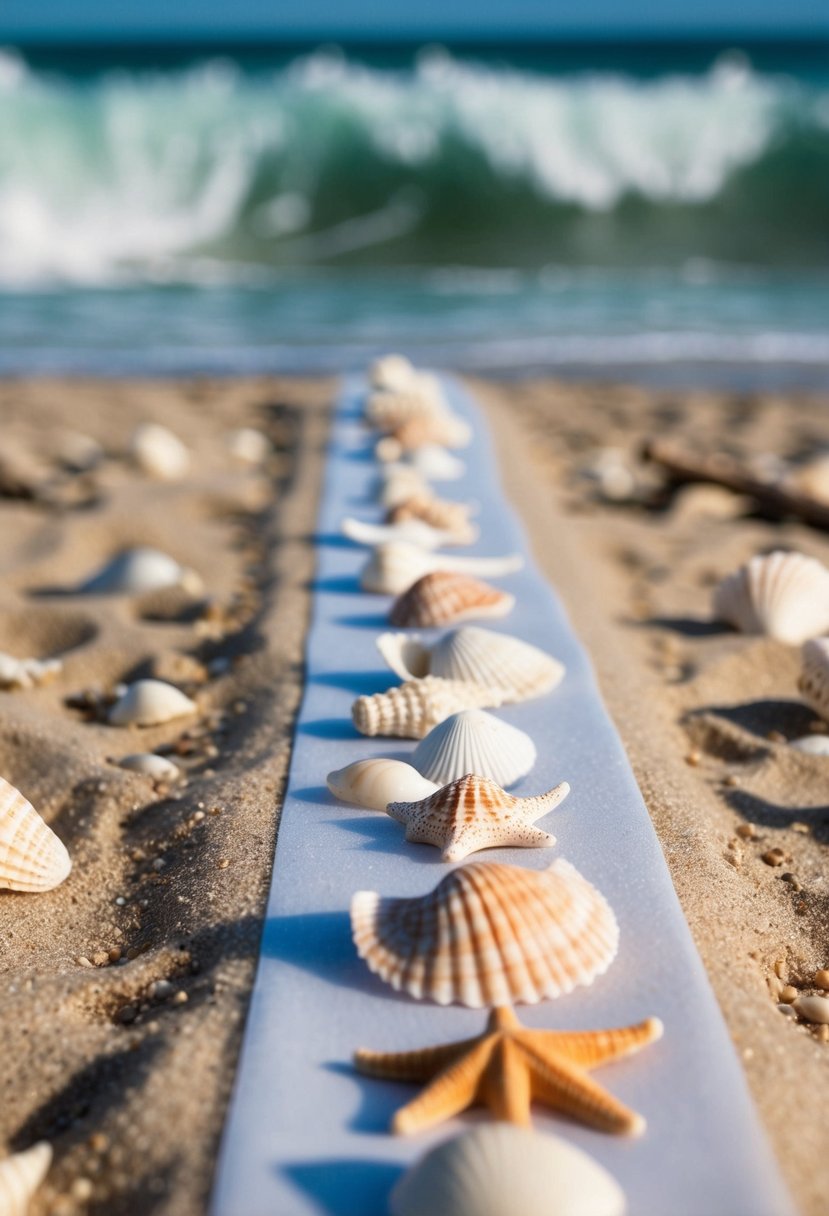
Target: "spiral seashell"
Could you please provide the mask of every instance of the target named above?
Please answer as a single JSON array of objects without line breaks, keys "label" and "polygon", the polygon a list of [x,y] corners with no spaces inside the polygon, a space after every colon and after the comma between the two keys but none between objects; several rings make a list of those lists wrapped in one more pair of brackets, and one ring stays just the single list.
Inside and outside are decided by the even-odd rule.
[{"label": "spiral seashell", "polygon": [[624,1216],[627,1206],[624,1192],[608,1171],[585,1152],[559,1138],[540,1134],[502,1121],[479,1125],[430,1149],[399,1179],[390,1196],[390,1216],[569,1216]]},{"label": "spiral seashell", "polygon": [[351,900],[352,934],[358,953],[372,971],[398,991],[443,1005],[457,1003],[476,1008],[540,1002],[588,985],[608,968],[617,952],[619,931],[615,916],[603,896],[568,862],[559,858],[541,872],[496,863],[474,862],[451,871],[430,894],[412,898],[383,897],[372,891],[358,891]]},{"label": "spiral seashell", "polygon": [[431,551],[455,543],[452,533],[442,531],[419,519],[410,519],[394,524],[378,524],[347,517],[341,523],[341,530],[345,536],[359,544],[375,547],[381,544],[400,542],[413,545],[425,551]]},{"label": "spiral seashell", "polygon": [[494,716],[476,709],[465,709],[443,719],[423,738],[411,756],[411,763],[424,777],[443,786],[469,773],[490,778],[503,788],[512,785],[528,774],[535,763],[537,754],[533,740],[524,732]]},{"label": "spiral seashell", "polygon": [[433,648],[423,645],[418,637],[399,633],[384,633],[377,640],[378,649],[390,668],[404,680],[417,679],[429,674],[448,679],[466,680],[504,689],[504,703],[520,701],[544,694],[556,687],[563,677],[565,669],[560,662],[539,649],[519,639],[474,626],[466,626],[447,633]]},{"label": "spiral seashell", "polygon": [[357,698],[352,707],[352,719],[357,730],[368,736],[379,735],[408,738],[423,738],[433,727],[458,710],[483,706],[495,707],[501,703],[501,691],[466,682],[445,680],[435,677],[427,677],[421,680],[407,682],[386,692]]},{"label": "spiral seashell", "polygon": [[804,700],[824,721],[829,721],[829,638],[815,638],[804,643],[801,653],[801,668],[798,684],[798,688]]},{"label": "spiral seashell", "polygon": [[0,690],[27,690],[48,682],[59,675],[63,666],[62,661],[58,659],[37,660],[33,658],[19,659],[0,651]]},{"label": "spiral seashell", "polygon": [[117,761],[119,767],[151,777],[155,781],[174,782],[181,779],[183,774],[179,766],[167,758],[153,753],[138,753],[128,755]]},{"label": "spiral seashell", "polygon": [[428,628],[466,620],[503,617],[512,611],[515,601],[514,596],[477,579],[466,575],[444,571],[436,571],[425,575],[412,584],[392,605],[389,615],[390,624],[403,628],[415,627]]},{"label": "spiral seashell", "polygon": [[48,1142],[40,1142],[25,1151],[13,1154],[0,1162],[0,1215],[5,1216],[26,1216],[29,1208],[30,1201],[46,1176],[52,1161],[52,1148]]},{"label": "spiral seashell", "polygon": [[109,723],[118,726],[146,726],[157,725],[197,711],[197,705],[176,687],[163,681],[151,679],[141,679],[130,685],[109,711]]},{"label": "spiral seashell", "polygon": [[149,547],[137,547],[119,552],[79,586],[78,591],[84,594],[137,594],[179,585],[192,594],[199,594],[203,588],[198,575],[182,567],[176,560],[159,550]]},{"label": "spiral seashell", "polygon": [[0,888],[28,892],[41,892],[50,890],[62,883],[71,871],[71,861],[65,846],[22,794],[6,780],[0,777]]},{"label": "spiral seashell", "polygon": [[130,451],[135,462],[145,473],[160,480],[171,481],[179,480],[187,474],[190,464],[190,456],[186,447],[178,437],[166,427],[159,424],[145,423],[136,428],[131,440]]},{"label": "spiral seashell", "polygon": [[378,758],[359,761],[327,774],[327,785],[332,794],[342,801],[374,810],[384,811],[389,803],[397,800],[415,800],[425,797],[439,788],[436,784],[422,777],[420,773],[410,765],[393,759]]},{"label": "spiral seashell", "polygon": [[713,603],[714,616],[749,634],[765,634],[787,644],[796,645],[829,631],[829,570],[815,559],[794,552],[776,551],[770,554],[755,556],[745,565],[722,581],[715,589]]},{"label": "spiral seashell", "polygon": [[401,523],[411,519],[419,519],[436,529],[452,536],[452,543],[462,545],[475,543],[479,535],[479,530],[470,520],[471,511],[468,504],[440,499],[429,494],[410,496],[388,509],[386,523]]},{"label": "spiral seashell", "polygon": [[501,577],[515,572],[523,567],[523,557],[519,554],[490,558],[467,556],[451,556],[429,553],[415,545],[401,541],[387,541],[376,546],[363,569],[360,580],[363,590],[380,594],[401,594],[426,574],[438,571],[485,577]]}]

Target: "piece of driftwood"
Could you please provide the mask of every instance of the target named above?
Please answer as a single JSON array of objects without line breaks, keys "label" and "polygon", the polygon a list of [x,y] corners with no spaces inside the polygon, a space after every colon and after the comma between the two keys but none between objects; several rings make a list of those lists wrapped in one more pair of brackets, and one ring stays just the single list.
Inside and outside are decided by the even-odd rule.
[{"label": "piece of driftwood", "polygon": [[754,499],[763,513],[776,517],[791,516],[822,530],[829,530],[829,505],[808,496],[758,478],[747,470],[738,460],[721,452],[708,456],[688,454],[677,445],[669,441],[655,439],[645,442],[642,451],[643,459],[659,465],[675,483],[706,482],[718,485]]}]

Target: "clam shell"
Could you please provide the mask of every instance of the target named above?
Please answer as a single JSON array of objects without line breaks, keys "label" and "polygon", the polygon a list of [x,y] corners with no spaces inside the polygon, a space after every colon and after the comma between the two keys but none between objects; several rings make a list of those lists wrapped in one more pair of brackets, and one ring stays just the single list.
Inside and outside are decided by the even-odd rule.
[{"label": "clam shell", "polygon": [[435,1146],[419,1159],[396,1184],[390,1196],[390,1216],[624,1216],[627,1207],[624,1193],[613,1177],[587,1153],[559,1138],[541,1134],[503,1122],[483,1124]]},{"label": "clam shell", "polygon": [[187,474],[190,464],[189,452],[181,440],[166,427],[159,424],[147,423],[139,426],[133,434],[130,447],[132,457],[142,470],[149,475],[158,479],[171,481],[178,480]]},{"label": "clam shell", "polygon": [[522,731],[492,715],[477,709],[467,709],[447,717],[431,730],[418,745],[411,757],[411,763],[427,779],[445,785],[469,773],[490,778],[502,787],[508,787],[526,775],[535,764],[537,752],[532,739]]},{"label": "clam shell", "polygon": [[490,558],[463,556],[451,556],[429,553],[415,545],[401,541],[387,541],[375,547],[361,573],[360,582],[363,590],[380,594],[400,595],[425,575],[437,571],[485,577],[499,577],[513,573],[522,567],[524,558],[519,554]]},{"label": "clam shell", "polygon": [[801,668],[798,683],[798,688],[803,698],[824,720],[829,721],[829,638],[815,638],[804,643],[801,653]]},{"label": "clam shell", "polygon": [[22,794],[12,785],[0,776],[0,888],[28,892],[40,892],[52,889],[64,881],[71,871],[71,861],[65,846]]},{"label": "clam shell", "polygon": [[386,523],[401,523],[408,520],[419,519],[436,529],[452,535],[453,544],[473,544],[478,539],[479,529],[470,522],[471,509],[468,504],[440,499],[427,494],[410,496],[389,509],[386,519]]},{"label": "clam shell", "polygon": [[503,689],[505,694],[503,703],[528,699],[551,691],[562,680],[565,669],[559,661],[537,648],[519,639],[475,626],[465,626],[448,633],[431,648],[421,644],[419,639],[406,634],[385,633],[377,639],[377,646],[388,665],[404,680],[422,678],[426,673],[449,679],[471,681]]},{"label": "clam shell", "polygon": [[40,1142],[23,1152],[13,1154],[0,1163],[0,1215],[5,1216],[26,1216],[32,1197],[45,1178],[52,1160],[52,1147],[46,1142]]},{"label": "clam shell", "polygon": [[183,775],[182,770],[173,762],[165,757],[152,753],[139,753],[128,755],[118,760],[118,766],[126,770],[133,771],[151,777],[154,781],[177,782]]},{"label": "clam shell", "polygon": [[515,603],[515,598],[510,594],[470,576],[446,571],[436,571],[425,575],[412,584],[392,605],[389,615],[390,624],[403,628],[417,627],[429,628],[472,619],[498,618],[508,615]]},{"label": "clam shell", "polygon": [[0,689],[9,690],[27,690],[47,682],[60,674],[63,665],[61,660],[57,659],[38,660],[33,658],[19,659],[0,651]]},{"label": "clam shell", "polygon": [[498,690],[467,682],[444,680],[437,677],[427,677],[421,680],[410,681],[383,693],[358,697],[352,705],[352,719],[357,730],[368,736],[379,735],[408,738],[423,738],[433,727],[458,710],[484,706],[496,707],[501,703],[502,693]]},{"label": "clam shell", "polygon": [[829,997],[818,995],[804,995],[797,998],[793,1003],[793,1007],[801,1018],[813,1024],[829,1024]]},{"label": "clam shell", "polygon": [[411,765],[392,759],[379,758],[358,761],[342,769],[329,773],[326,780],[329,789],[334,796],[343,801],[370,809],[384,811],[389,803],[398,800],[416,800],[424,797],[438,789],[437,785],[421,776]]},{"label": "clam shell", "polygon": [[151,679],[142,679],[132,683],[109,710],[109,723],[118,726],[146,726],[157,725],[197,711],[197,705],[176,687],[163,681]]},{"label": "clam shell", "polygon": [[437,529],[424,521],[417,519],[405,520],[395,524],[378,524],[347,517],[342,521],[341,528],[344,535],[357,543],[374,547],[381,544],[399,542],[414,545],[423,550],[433,550],[455,543],[452,533]]},{"label": "clam shell", "polygon": [[829,631],[829,571],[817,560],[798,553],[777,551],[767,555],[755,556],[745,565],[722,581],[714,591],[713,614],[747,634],[765,634],[785,643],[796,645]]},{"label": "clam shell", "polygon": [[79,586],[78,591],[84,594],[137,594],[179,585],[197,595],[201,588],[200,581],[193,571],[186,570],[176,560],[159,550],[149,547],[136,547],[119,553],[109,560],[95,573]]},{"label": "clam shell", "polygon": [[227,447],[232,458],[242,464],[257,466],[263,464],[268,458],[272,450],[271,443],[267,436],[255,428],[246,427],[233,430],[227,437]]},{"label": "clam shell", "polygon": [[351,900],[352,935],[358,952],[371,970],[394,988],[416,998],[477,1008],[540,1002],[590,984],[609,967],[618,949],[618,924],[604,897],[568,862],[558,858],[544,871],[476,861],[453,870],[427,895],[411,898],[382,897],[374,891],[358,891]]}]

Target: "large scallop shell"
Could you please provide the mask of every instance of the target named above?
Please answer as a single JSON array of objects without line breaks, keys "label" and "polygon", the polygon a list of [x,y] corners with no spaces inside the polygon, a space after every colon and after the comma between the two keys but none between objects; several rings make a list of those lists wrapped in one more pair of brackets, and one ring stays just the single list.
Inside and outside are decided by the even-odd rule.
[{"label": "large scallop shell", "polygon": [[0,776],[0,888],[29,892],[40,892],[52,889],[64,881],[71,871],[71,861],[65,846],[22,794],[12,785]]},{"label": "large scallop shell", "polygon": [[476,1008],[540,1002],[569,992],[579,985],[588,985],[608,968],[617,952],[619,931],[615,916],[603,896],[569,862],[558,858],[544,872],[487,862],[473,862],[451,871],[430,894],[412,898],[383,897],[372,891],[358,891],[351,900],[352,935],[359,954],[371,970],[398,991],[443,1005],[454,1003]]},{"label": "large scallop shell", "polygon": [[376,545],[361,573],[360,582],[364,591],[397,595],[405,591],[425,575],[437,571],[486,577],[499,577],[513,573],[523,566],[523,557],[519,554],[490,558],[471,556],[451,556],[429,553],[415,545],[401,541],[389,541]]},{"label": "large scallop shell", "polygon": [[148,726],[161,724],[179,717],[197,712],[197,705],[176,687],[163,681],[151,679],[141,679],[130,685],[109,711],[109,723],[118,726]]},{"label": "large scallop shell", "polygon": [[713,610],[715,617],[726,621],[745,633],[769,635],[784,643],[795,645],[829,631],[829,570],[815,559],[794,552],[776,551],[770,554],[755,556],[745,565],[722,581],[714,591]]},{"label": "large scallop shell", "polygon": [[344,535],[357,543],[373,547],[383,544],[398,542],[414,545],[423,550],[431,551],[456,543],[453,533],[438,529],[420,519],[410,519],[392,524],[385,523],[381,524],[363,521],[352,517],[347,517],[342,520],[341,529]]},{"label": "large scallop shell", "polygon": [[490,778],[503,788],[512,785],[528,773],[535,763],[537,753],[532,739],[522,731],[492,715],[477,709],[467,709],[453,714],[436,725],[420,742],[411,757],[411,762],[423,776],[443,786],[469,773]]},{"label": "large scallop shell", "polygon": [[327,777],[327,785],[333,795],[342,801],[374,810],[384,811],[389,803],[398,800],[404,801],[421,799],[438,790],[438,785],[424,778],[414,767],[401,761],[387,758],[375,758],[355,762],[342,769],[330,772]]},{"label": "large scallop shell", "polygon": [[447,571],[436,571],[425,575],[412,584],[392,605],[389,615],[390,623],[401,628],[419,627],[428,628],[473,619],[501,618],[511,612],[515,602],[514,596],[473,577]]},{"label": "large scallop shell", "polygon": [[829,721],[829,638],[815,638],[804,643],[801,653],[801,668],[798,684],[799,690],[804,699],[824,720]]},{"label": "large scallop shell", "polygon": [[119,552],[79,586],[78,591],[85,594],[137,594],[179,585],[193,594],[200,594],[201,582],[195,572],[183,568],[176,560],[159,550],[149,547],[137,547]]},{"label": "large scallop shell", "polygon": [[398,633],[384,633],[377,640],[378,649],[390,668],[404,680],[417,679],[429,674],[448,679],[472,681],[505,690],[504,703],[524,700],[549,692],[562,680],[565,669],[559,661],[532,645],[514,637],[474,626],[465,626],[448,633],[432,647],[423,644],[417,636]]},{"label": "large scallop shell", "polygon": [[12,1155],[0,1162],[0,1216],[26,1216],[32,1197],[45,1178],[52,1160],[52,1148],[48,1142],[40,1142],[26,1150]]},{"label": "large scallop shell", "polygon": [[484,1123],[433,1147],[410,1168],[397,1183],[390,1196],[390,1216],[624,1216],[627,1207],[624,1193],[613,1177],[587,1153],[557,1137],[543,1135],[503,1122]]},{"label": "large scallop shell", "polygon": [[485,706],[496,707],[503,701],[500,690],[462,681],[444,680],[438,677],[427,677],[421,680],[410,681],[383,693],[360,696],[352,705],[352,717],[355,727],[363,734],[370,736],[379,735],[408,738],[423,738],[434,726],[459,710]]},{"label": "large scallop shell", "polygon": [[426,494],[409,496],[389,509],[386,518],[386,523],[401,523],[410,520],[421,520],[436,529],[451,535],[455,544],[473,544],[479,537],[479,528],[470,522],[471,507],[465,503],[446,500]]},{"label": "large scallop shell", "polygon": [[138,426],[133,434],[130,447],[132,457],[144,472],[160,480],[174,481],[184,477],[188,471],[190,463],[189,453],[185,445],[171,430],[161,424],[148,423]]}]

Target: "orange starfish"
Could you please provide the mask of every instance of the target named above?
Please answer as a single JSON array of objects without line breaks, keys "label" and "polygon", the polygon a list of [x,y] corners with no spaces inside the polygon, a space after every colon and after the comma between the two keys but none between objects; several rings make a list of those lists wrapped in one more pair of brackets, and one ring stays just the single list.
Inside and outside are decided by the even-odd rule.
[{"label": "orange starfish", "polygon": [[601,1031],[569,1032],[533,1030],[522,1027],[510,1006],[492,1010],[485,1032],[474,1038],[409,1052],[383,1053],[360,1049],[355,1053],[354,1062],[359,1072],[384,1079],[429,1082],[420,1095],[396,1112],[391,1129],[403,1135],[422,1131],[476,1105],[485,1105],[496,1118],[522,1126],[530,1125],[530,1104],[534,1099],[600,1130],[637,1136],[645,1129],[645,1120],[622,1104],[587,1075],[588,1069],[633,1053],[662,1036],[663,1025],[654,1017],[635,1025]]}]

